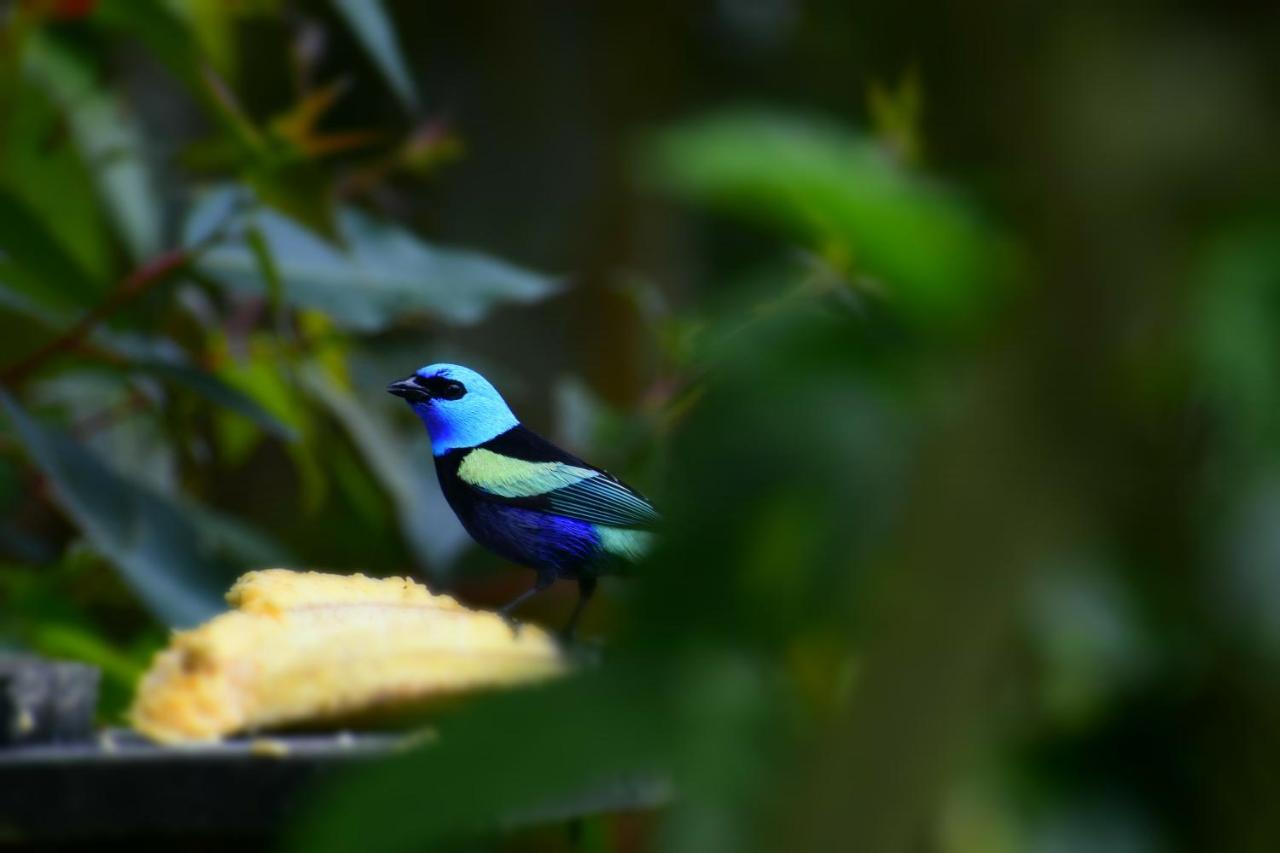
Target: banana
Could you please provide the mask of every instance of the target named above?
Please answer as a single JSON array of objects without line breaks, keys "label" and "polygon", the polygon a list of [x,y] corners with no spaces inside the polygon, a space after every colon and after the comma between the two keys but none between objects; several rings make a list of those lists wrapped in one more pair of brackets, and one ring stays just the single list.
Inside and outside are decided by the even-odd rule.
[{"label": "banana", "polygon": [[167,648],[158,653],[141,681],[128,717],[135,730],[156,741],[171,744],[211,742],[238,733],[290,726],[333,724],[350,719],[413,712],[470,692],[537,681],[565,672],[568,665],[553,637],[534,625],[515,630],[498,614],[468,609],[449,596],[433,594],[407,577],[386,579],[273,569],[242,575],[226,596],[233,609],[192,630],[176,632]]}]

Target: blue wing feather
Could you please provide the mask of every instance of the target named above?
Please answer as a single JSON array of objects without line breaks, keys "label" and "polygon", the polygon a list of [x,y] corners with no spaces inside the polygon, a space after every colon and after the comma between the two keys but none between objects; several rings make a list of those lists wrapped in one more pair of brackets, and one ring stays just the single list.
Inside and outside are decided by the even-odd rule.
[{"label": "blue wing feather", "polygon": [[547,493],[543,496],[551,510],[559,514],[589,522],[622,527],[649,527],[657,524],[660,518],[653,506],[646,500],[620,483],[602,474]]},{"label": "blue wing feather", "polygon": [[646,498],[607,472],[570,454],[522,426],[518,426],[479,447],[513,459],[536,463],[557,462],[594,472],[597,476],[590,476],[541,493],[516,496],[499,496],[469,483],[464,485],[485,495],[487,499],[543,510],[586,522],[625,528],[652,528],[660,522],[659,514]]}]

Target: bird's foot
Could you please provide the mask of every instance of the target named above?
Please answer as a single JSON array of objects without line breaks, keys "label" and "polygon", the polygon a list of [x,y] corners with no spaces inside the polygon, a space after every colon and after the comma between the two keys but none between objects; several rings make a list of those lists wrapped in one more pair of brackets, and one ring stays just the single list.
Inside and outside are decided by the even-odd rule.
[{"label": "bird's foot", "polygon": [[512,631],[513,636],[519,636],[521,632],[523,625],[508,609],[504,608],[497,611],[498,614]]},{"label": "bird's foot", "polygon": [[580,612],[575,612],[573,616],[559,631],[556,636],[561,643],[566,646],[572,646],[579,645],[583,642],[579,638],[578,629]]},{"label": "bird's foot", "polygon": [[543,590],[555,580],[554,576],[546,576],[540,575],[537,581],[533,587],[515,598],[500,608],[497,612],[511,628],[514,634],[518,635],[520,631],[520,623],[516,621],[513,615],[517,608],[527,600]]}]

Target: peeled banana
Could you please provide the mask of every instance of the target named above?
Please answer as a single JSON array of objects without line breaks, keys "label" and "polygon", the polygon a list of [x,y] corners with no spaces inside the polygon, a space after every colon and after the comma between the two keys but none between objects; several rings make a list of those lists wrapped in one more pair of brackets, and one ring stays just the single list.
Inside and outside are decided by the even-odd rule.
[{"label": "peeled banana", "polygon": [[386,579],[273,569],[244,574],[226,595],[233,609],[190,631],[175,632],[169,647],[159,653],[142,679],[129,715],[135,729],[154,740],[167,743],[209,742],[236,733],[288,726],[320,724],[376,714],[412,710],[467,692],[534,681],[562,673],[568,665],[555,640],[543,630],[529,625],[515,632],[498,614],[468,609],[449,596],[433,594],[407,577]]}]

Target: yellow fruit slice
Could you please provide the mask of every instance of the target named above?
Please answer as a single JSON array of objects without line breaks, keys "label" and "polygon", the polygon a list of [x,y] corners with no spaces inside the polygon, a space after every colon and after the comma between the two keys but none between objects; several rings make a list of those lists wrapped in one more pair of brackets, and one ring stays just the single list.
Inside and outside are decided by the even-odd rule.
[{"label": "yellow fruit slice", "polygon": [[141,682],[129,715],[134,728],[146,736],[165,743],[208,742],[236,733],[414,710],[468,692],[535,681],[563,672],[567,665],[554,638],[534,625],[514,630],[497,614],[468,609],[449,596],[435,595],[406,577],[385,579],[274,569],[249,573],[240,578],[226,596],[233,609],[192,630],[175,633],[168,648],[158,653]]}]

